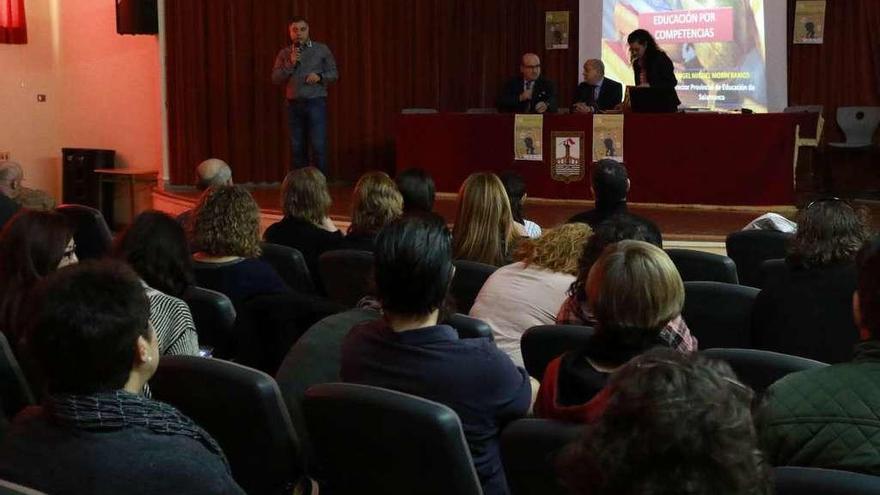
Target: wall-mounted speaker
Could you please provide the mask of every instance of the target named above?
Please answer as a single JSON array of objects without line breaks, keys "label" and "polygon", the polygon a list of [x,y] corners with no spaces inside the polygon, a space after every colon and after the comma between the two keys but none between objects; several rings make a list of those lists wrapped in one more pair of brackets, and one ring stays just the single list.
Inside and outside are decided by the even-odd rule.
[{"label": "wall-mounted speaker", "polygon": [[122,34],[158,34],[158,9],[157,0],[116,0],[117,33]]}]

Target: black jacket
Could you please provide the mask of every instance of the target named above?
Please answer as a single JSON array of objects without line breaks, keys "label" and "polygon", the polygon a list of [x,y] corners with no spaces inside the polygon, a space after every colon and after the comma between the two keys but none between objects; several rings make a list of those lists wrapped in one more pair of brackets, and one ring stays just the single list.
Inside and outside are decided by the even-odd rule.
[{"label": "black jacket", "polygon": [[633,66],[634,75],[637,87],[641,79],[642,62],[646,62],[646,73],[648,84],[653,88],[668,89],[667,100],[671,110],[681,104],[676,92],[677,80],[674,73],[673,63],[666,53],[658,50],[651,53],[647,53],[642,57],[644,61],[640,59],[634,61]]},{"label": "black jacket", "polygon": [[504,86],[497,102],[497,107],[500,112],[515,113],[537,113],[533,110],[537,104],[542,101],[547,103],[548,107],[545,113],[556,113],[558,109],[557,96],[555,85],[550,81],[540,77],[534,82],[532,96],[531,100],[520,102],[518,97],[524,90],[524,80],[519,76],[508,81]]},{"label": "black jacket", "polygon": [[579,103],[584,103],[593,108],[594,111],[601,111],[613,109],[617,105],[621,103],[623,95],[623,91],[621,83],[605,77],[599,90],[599,95],[595,101],[593,97],[594,87],[586,82],[581,83],[576,87],[573,105]]}]

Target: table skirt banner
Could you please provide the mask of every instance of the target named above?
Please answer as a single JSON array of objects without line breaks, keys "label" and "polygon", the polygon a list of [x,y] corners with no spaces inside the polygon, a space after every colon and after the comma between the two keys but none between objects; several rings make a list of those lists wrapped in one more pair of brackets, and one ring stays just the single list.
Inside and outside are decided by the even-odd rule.
[{"label": "table skirt banner", "polygon": [[[805,116],[793,114],[626,114],[624,124],[624,155],[632,185],[629,197],[630,202],[650,203],[760,206],[794,204],[794,150],[797,126],[804,122]],[[515,170],[525,177],[529,196],[535,198],[584,200],[592,199],[589,190],[590,162],[583,179],[568,183],[552,179],[551,164],[552,154],[544,153],[544,162],[514,161],[514,114],[473,114],[442,113],[400,115],[397,123],[396,158],[397,170],[420,166],[434,176],[437,192],[457,192],[464,179],[473,172]],[[592,136],[592,115],[564,114],[544,116],[542,148],[549,151],[553,132],[583,132],[585,136]]]}]

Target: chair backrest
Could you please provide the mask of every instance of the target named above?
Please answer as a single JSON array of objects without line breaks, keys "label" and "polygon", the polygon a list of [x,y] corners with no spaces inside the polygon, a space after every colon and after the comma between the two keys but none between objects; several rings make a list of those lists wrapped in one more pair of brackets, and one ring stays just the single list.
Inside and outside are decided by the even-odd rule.
[{"label": "chair backrest", "polygon": [[189,356],[167,356],[161,358],[157,371],[150,381],[153,397],[174,406],[201,426],[216,439],[228,458],[234,478],[247,493],[279,493],[299,480],[303,473],[299,457],[298,442],[280,392],[274,379],[265,373],[227,361]]},{"label": "chair backrest", "polygon": [[874,135],[880,123],[880,107],[838,107],[837,112],[837,122],[846,137],[846,141],[847,145],[863,145],[867,146],[872,144]]},{"label": "chair backrest", "polygon": [[314,385],[306,391],[303,405],[307,426],[321,469],[317,476],[329,493],[371,493],[387,495],[419,494],[424,495],[478,495],[482,492],[458,415],[447,406],[411,395],[370,386],[338,383]]},{"label": "chair backrest", "polygon": [[760,288],[764,287],[766,281],[776,277],[782,276],[787,271],[788,267],[787,263],[785,259],[770,259],[761,263],[759,271],[760,275],[757,286]]},{"label": "chair backrest", "polygon": [[6,418],[11,419],[24,408],[36,403],[29,384],[25,375],[19,364],[5,335],[0,331],[0,405]]},{"label": "chair backrest", "polygon": [[498,109],[493,107],[477,107],[473,108],[468,108],[465,113],[472,114],[493,114],[498,113]]},{"label": "chair backrest", "polygon": [[476,298],[485,282],[497,268],[491,265],[467,260],[456,260],[454,263],[456,271],[452,281],[450,291],[454,298],[457,312],[468,314]]},{"label": "chair backrest", "polygon": [[569,325],[541,325],[527,329],[521,339],[521,349],[525,367],[530,376],[541,382],[546,367],[552,360],[568,351],[582,348],[587,345],[594,332],[593,327]]},{"label": "chair backrest", "polygon": [[308,294],[315,293],[315,286],[307,265],[301,252],[294,248],[287,246],[264,242],[261,246],[262,252],[260,258],[270,264],[287,284],[292,289],[301,293]]},{"label": "chair backrest", "polygon": [[214,357],[228,357],[234,349],[234,332],[237,315],[233,303],[225,294],[212,290],[194,286],[187,289],[182,298],[189,308],[198,334],[200,345],[209,346],[214,349]]},{"label": "chair backrest", "polygon": [[565,446],[575,440],[580,435],[583,425],[545,419],[526,418],[513,421],[503,431],[501,437],[501,453],[511,495],[566,495],[570,493],[562,487],[558,481],[556,465],[556,458]]},{"label": "chair backrest", "polygon": [[844,471],[827,469],[803,467],[786,466],[773,468],[773,475],[775,482],[775,494],[780,495],[875,495],[880,494],[880,477],[866,474]]},{"label": "chair backrest", "polygon": [[81,260],[95,259],[103,257],[110,251],[113,239],[112,234],[103,216],[99,210],[87,206],[75,204],[63,204],[56,207],[56,210],[67,218],[73,230],[77,257]]},{"label": "chair backrest", "polygon": [[716,282],[685,282],[685,301],[682,315],[692,334],[698,339],[700,348],[722,347],[747,348],[752,347],[751,330],[751,321],[752,309],[759,290],[752,287]]},{"label": "chair backrest", "polygon": [[459,337],[463,339],[472,338],[487,338],[494,341],[494,336],[491,327],[485,322],[479,319],[475,318],[459,313],[454,313],[446,317],[445,323],[456,329]]},{"label": "chair backrest", "polygon": [[739,283],[753,287],[757,287],[760,282],[760,266],[763,261],[771,259],[785,258],[787,245],[793,234],[767,230],[746,230],[732,233],[727,236],[726,241],[727,255],[735,262],[739,278]]},{"label": "chair backrest", "polygon": [[374,258],[373,253],[366,251],[344,249],[328,251],[319,256],[319,271],[328,297],[348,307],[353,307],[363,297],[372,293],[373,281],[373,268]]},{"label": "chair backrest", "polygon": [[0,495],[44,495],[46,493],[4,480],[0,480]]},{"label": "chair backrest", "polygon": [[738,283],[738,277],[736,269],[736,265],[732,259],[726,256],[707,252],[685,249],[665,249],[666,252],[676,266],[683,281],[713,281],[734,284]]},{"label": "chair backrest", "polygon": [[828,364],[806,358],[757,349],[714,348],[702,351],[703,355],[728,362],[742,383],[751,387],[756,393],[761,394],[771,385],[781,378],[791,373],[828,366]]},{"label": "chair backrest", "polygon": [[402,114],[434,114],[438,113],[438,110],[433,108],[403,108],[401,111]]}]

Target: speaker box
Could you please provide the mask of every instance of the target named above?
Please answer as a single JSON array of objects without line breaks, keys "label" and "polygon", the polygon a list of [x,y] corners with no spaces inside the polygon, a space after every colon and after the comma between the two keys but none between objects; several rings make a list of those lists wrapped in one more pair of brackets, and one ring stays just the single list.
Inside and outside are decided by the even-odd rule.
[{"label": "speaker box", "polygon": [[118,34],[158,34],[158,11],[157,0],[116,0],[117,30]]}]

